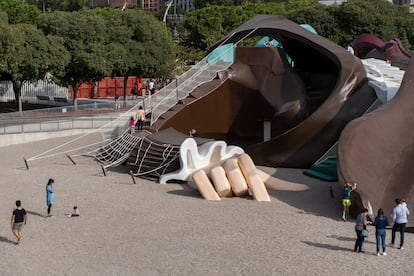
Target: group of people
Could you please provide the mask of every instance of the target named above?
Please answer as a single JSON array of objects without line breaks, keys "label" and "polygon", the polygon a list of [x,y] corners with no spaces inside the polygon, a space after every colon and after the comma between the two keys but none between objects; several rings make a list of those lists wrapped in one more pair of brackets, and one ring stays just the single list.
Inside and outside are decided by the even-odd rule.
[{"label": "group of people", "polygon": [[[23,226],[27,224],[27,214],[26,210],[22,207],[22,203],[20,199],[15,202],[16,208],[12,211],[11,222],[11,226],[12,232],[17,239],[16,244],[20,244],[23,236],[22,232]],[[54,181],[51,177],[46,185],[46,192],[47,218],[52,217],[51,212],[52,206],[55,202],[54,189],[53,184],[54,186]],[[80,212],[77,206],[73,206],[73,213],[68,216],[70,217],[76,217],[80,216]]]},{"label": "group of people", "polygon": [[135,132],[136,127],[139,131],[141,131],[143,130],[143,126],[145,119],[145,112],[142,106],[139,106],[138,110],[135,117],[133,116],[130,117],[129,125],[130,127],[130,133],[132,134],[136,133]]},{"label": "group of people", "polygon": [[[386,229],[390,224],[388,218],[384,214],[384,210],[380,207],[373,222],[368,215],[368,209],[363,208],[356,219],[355,228],[357,238],[355,242],[354,251],[359,253],[363,252],[363,244],[365,239],[369,233],[367,226],[371,225],[375,226],[376,248],[376,253],[378,256],[383,255],[387,255],[386,250]],[[391,217],[394,222],[392,229],[392,234],[390,246],[394,247],[396,236],[396,232],[400,231],[400,238],[399,249],[404,250],[404,237],[406,225],[408,221],[407,217],[410,213],[407,207],[406,200],[402,198],[398,198],[394,200],[396,204],[391,214]],[[343,207],[343,212],[342,219],[346,222],[349,212],[349,207],[351,204],[350,196],[352,191],[356,189],[357,184],[348,182],[344,184],[343,193],[343,197],[342,201]]]}]

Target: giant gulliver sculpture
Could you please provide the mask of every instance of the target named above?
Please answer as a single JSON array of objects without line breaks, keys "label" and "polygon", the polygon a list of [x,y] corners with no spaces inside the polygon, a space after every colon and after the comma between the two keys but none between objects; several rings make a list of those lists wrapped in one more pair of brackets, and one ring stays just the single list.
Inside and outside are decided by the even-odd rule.
[{"label": "giant gulliver sculpture", "polygon": [[278,47],[260,48],[239,46],[235,48],[235,61],[227,70],[218,73],[216,79],[194,88],[191,94],[155,122],[152,127],[158,132],[171,127],[183,133],[195,127],[202,137],[225,140],[228,144],[241,146],[249,154],[256,164],[261,165],[285,167],[308,168],[337,141],[342,130],[348,122],[362,115],[376,98],[375,92],[367,84],[365,69],[359,59],[349,53],[343,48],[318,35],[312,33],[293,22],[283,18],[265,15],[257,15],[218,42],[213,48],[223,43],[239,43],[241,38],[261,37],[267,36],[277,40],[283,49]]},{"label": "giant gulliver sculpture", "polygon": [[[378,208],[383,208],[386,214],[390,214],[395,204],[394,199],[403,197],[407,200],[408,208],[413,211],[414,205],[413,181],[414,177],[413,163],[414,157],[414,111],[413,107],[414,101],[413,87],[414,83],[414,63],[412,58],[399,90],[395,97],[389,102],[380,108],[369,114],[353,121],[345,128],[340,137],[338,149],[338,172],[340,185],[347,181],[356,181],[359,185],[353,201],[353,209],[351,205],[351,212],[355,216],[362,204],[372,210],[375,215]],[[408,225],[413,226],[414,218],[409,216]]]}]

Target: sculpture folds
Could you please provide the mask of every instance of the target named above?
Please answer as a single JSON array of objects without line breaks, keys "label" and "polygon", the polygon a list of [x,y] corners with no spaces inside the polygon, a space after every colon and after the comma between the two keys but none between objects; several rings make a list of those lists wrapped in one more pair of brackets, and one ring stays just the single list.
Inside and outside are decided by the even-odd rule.
[{"label": "sculpture folds", "polygon": [[[386,214],[390,214],[394,205],[394,199],[403,197],[407,200],[408,208],[413,211],[414,205],[413,181],[414,177],[413,163],[414,157],[414,111],[414,95],[412,89],[414,82],[414,63],[412,58],[405,74],[399,90],[394,98],[388,103],[371,113],[349,123],[342,133],[339,141],[338,154],[338,173],[341,185],[346,181],[356,181],[358,185],[357,193],[363,202],[352,201],[351,212],[355,217],[362,203],[365,207],[369,207],[375,215],[378,208],[383,208]],[[414,217],[409,215],[409,225],[413,225]]]},{"label": "sculpture folds", "polygon": [[205,143],[198,148],[196,141],[192,138],[188,138],[180,145],[179,159],[181,168],[177,171],[162,175],[158,181],[163,184],[170,180],[179,180],[186,181],[191,174],[200,169],[219,162],[244,152],[241,148],[234,146],[229,146],[223,141],[214,141]]},{"label": "sculpture folds", "polygon": [[[375,92],[367,85],[366,74],[363,66],[359,59],[350,54],[343,48],[318,35],[310,32],[291,21],[283,18],[266,15],[257,15],[218,42],[215,47],[219,46],[222,42],[237,44],[241,38],[247,38],[268,36],[276,39],[283,48],[271,47],[267,48],[239,47],[235,48],[235,61],[227,70],[218,72],[216,79],[194,88],[189,97],[167,112],[168,116],[162,116],[153,126],[157,131],[172,127],[183,133],[195,126],[202,137],[223,140],[230,144],[241,146],[251,157],[256,164],[275,167],[285,167],[308,168],[336,143],[342,130],[348,122],[362,115],[376,99]],[[286,59],[286,53],[292,60],[292,65]]]}]

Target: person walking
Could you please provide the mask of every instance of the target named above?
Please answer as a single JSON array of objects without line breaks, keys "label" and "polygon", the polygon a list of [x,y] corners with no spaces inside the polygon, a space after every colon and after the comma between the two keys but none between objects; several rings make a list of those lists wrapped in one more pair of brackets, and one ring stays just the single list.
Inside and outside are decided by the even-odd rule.
[{"label": "person walking", "polygon": [[136,124],[135,120],[133,116],[131,116],[129,122],[130,130],[130,134],[134,134],[135,132],[135,124]]},{"label": "person walking", "polygon": [[155,93],[155,84],[154,79],[150,79],[148,83],[149,90],[151,95],[154,95]]},{"label": "person walking", "polygon": [[27,214],[24,208],[22,208],[20,199],[15,202],[17,208],[13,211],[11,219],[11,225],[12,231],[14,235],[17,239],[17,243],[18,245],[21,241],[23,234],[22,236],[22,231],[23,225],[26,225],[27,221]]},{"label": "person walking", "polygon": [[350,195],[352,191],[356,189],[357,184],[356,183],[346,182],[343,189],[343,197],[342,201],[343,207],[343,211],[342,220],[346,221],[348,217],[350,205],[351,205]]},{"label": "person walking", "polygon": [[390,246],[394,246],[395,240],[395,236],[397,229],[399,229],[400,235],[400,244],[399,249],[403,250],[404,248],[404,236],[407,220],[408,222],[407,217],[410,213],[403,199],[398,199],[398,203],[393,210],[391,217],[393,219],[394,223],[392,230],[392,238]]},{"label": "person walking", "polygon": [[367,219],[368,211],[365,207],[357,217],[356,220],[355,229],[357,237],[355,244],[354,251],[360,253],[364,253],[364,251],[362,251],[362,248],[365,237],[362,233],[366,228],[369,223]]},{"label": "person walking", "polygon": [[137,120],[137,127],[139,131],[141,131],[143,130],[143,126],[145,119],[145,112],[142,106],[139,106],[138,110],[136,114]]},{"label": "person walking", "polygon": [[53,184],[54,184],[54,180],[50,178],[46,186],[46,197],[47,213],[47,217],[52,217],[51,212],[52,204],[53,206],[55,200]]},{"label": "person walking", "polygon": [[381,207],[378,211],[377,215],[374,220],[374,224],[376,229],[376,248],[377,256],[380,256],[380,245],[382,245],[382,255],[387,255],[386,250],[386,227],[390,225],[389,224],[387,217],[384,215],[384,211]]}]

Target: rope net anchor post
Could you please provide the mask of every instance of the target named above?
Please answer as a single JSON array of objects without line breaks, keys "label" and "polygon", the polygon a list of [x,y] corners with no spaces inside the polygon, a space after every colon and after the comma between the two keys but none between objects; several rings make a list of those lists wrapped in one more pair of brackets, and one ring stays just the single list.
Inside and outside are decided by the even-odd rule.
[{"label": "rope net anchor post", "polygon": [[26,169],[29,170],[28,162],[26,158],[24,156],[23,159],[25,163]]},{"label": "rope net anchor post", "polygon": [[76,163],[70,155],[66,153],[66,157],[74,164],[72,165],[76,165]]},{"label": "rope net anchor post", "polygon": [[135,183],[136,185],[136,181],[134,176],[132,170],[130,170],[129,173],[132,179],[134,185]]},{"label": "rope net anchor post", "polygon": [[102,171],[105,177],[106,175],[107,177],[106,170],[104,167],[104,166],[101,166]]}]

